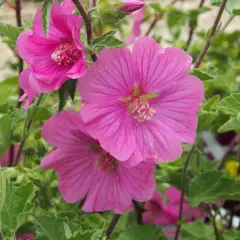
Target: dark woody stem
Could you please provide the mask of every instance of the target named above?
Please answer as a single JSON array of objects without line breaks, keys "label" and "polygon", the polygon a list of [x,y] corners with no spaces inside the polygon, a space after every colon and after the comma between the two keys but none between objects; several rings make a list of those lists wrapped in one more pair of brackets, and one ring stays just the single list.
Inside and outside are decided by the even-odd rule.
[{"label": "dark woody stem", "polygon": [[[80,1],[78,0],[72,0],[82,17],[84,21],[86,29],[87,36],[87,40],[88,44],[90,44],[92,39],[92,31],[91,20],[88,15],[84,9],[84,8]],[[90,51],[90,55],[94,63],[97,59],[97,57],[95,53]]]},{"label": "dark woody stem", "polygon": [[[21,0],[16,0],[15,4],[16,22],[18,27],[20,27],[22,26],[21,13]],[[14,158],[14,154],[15,148],[13,143],[10,147],[9,165],[10,166],[14,165],[13,164]],[[23,61],[19,55],[18,57],[18,66],[19,76],[23,69]],[[18,88],[18,99],[22,96],[24,92],[23,91],[19,86]],[[21,102],[17,101],[16,107],[19,108],[21,107]]]},{"label": "dark woody stem", "polygon": [[119,220],[121,215],[119,214],[115,214],[112,220],[112,221],[109,226],[105,234],[106,235],[106,239],[109,239],[113,231]]}]

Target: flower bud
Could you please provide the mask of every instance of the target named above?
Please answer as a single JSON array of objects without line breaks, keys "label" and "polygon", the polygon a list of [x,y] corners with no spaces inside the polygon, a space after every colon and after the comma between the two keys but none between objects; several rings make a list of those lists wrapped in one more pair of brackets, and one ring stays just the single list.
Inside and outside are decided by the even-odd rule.
[{"label": "flower bud", "polygon": [[131,13],[138,10],[144,6],[144,2],[140,0],[123,0],[123,1],[125,5],[119,9],[121,10],[119,11],[126,13]]}]

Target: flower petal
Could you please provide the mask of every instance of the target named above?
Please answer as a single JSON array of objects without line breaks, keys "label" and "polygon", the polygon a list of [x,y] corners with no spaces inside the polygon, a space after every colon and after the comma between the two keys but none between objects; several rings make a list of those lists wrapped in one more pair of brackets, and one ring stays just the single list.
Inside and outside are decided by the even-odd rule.
[{"label": "flower petal", "polygon": [[148,121],[138,125],[136,129],[136,147],[141,153],[142,157],[142,161],[152,161],[159,162],[170,161],[174,160],[180,156],[181,156],[182,150],[180,139],[176,138],[175,134],[169,127],[158,122],[157,121],[153,122]]},{"label": "flower petal", "polygon": [[72,149],[56,149],[41,161],[41,168],[52,168],[59,173],[59,189],[63,197],[66,202],[73,203],[78,201],[83,198],[92,186],[96,175],[96,163],[98,155],[97,155],[92,152],[81,150],[82,149],[72,151]]},{"label": "flower petal", "polygon": [[124,164],[121,164],[121,166],[119,170],[120,172],[120,176],[122,183],[124,187],[131,195],[133,199],[141,202],[144,201],[150,200],[153,196],[155,190],[156,184],[154,177],[154,175],[155,167],[153,163],[140,163],[139,165],[132,167],[124,167]]},{"label": "flower petal", "polygon": [[119,177],[115,173],[111,174],[104,174],[98,173],[95,177],[95,182],[93,186],[89,192],[83,206],[83,210],[87,212],[93,212],[95,211],[100,212],[104,211],[111,210],[118,214],[122,214],[130,207],[132,203],[132,199],[130,194],[126,191],[122,185]]},{"label": "flower petal", "polygon": [[133,50],[133,66],[136,66],[137,71],[136,75],[139,80],[144,91],[147,92],[159,91],[163,86],[173,81],[177,81],[187,75],[190,69],[192,59],[187,53],[180,49],[176,48],[161,48],[159,44],[157,44],[155,40],[149,37],[143,37],[138,40],[135,44]]},{"label": "flower petal", "polygon": [[131,57],[131,53],[129,49],[125,47],[118,49],[104,49],[100,54],[97,61],[90,66],[83,78],[80,79],[79,84],[79,92],[82,97],[84,102],[93,103],[97,103],[105,105],[114,101],[120,102],[122,98],[126,96],[131,93],[134,87],[134,82],[135,80],[132,72]]},{"label": "flower petal", "polygon": [[91,145],[94,145],[98,142],[94,140],[84,131],[80,117],[77,112],[71,111],[63,111],[53,116],[46,122],[42,128],[42,135],[45,140],[51,144],[55,146],[60,147],[67,149],[71,146],[71,149],[84,149],[88,150]]},{"label": "flower petal", "polygon": [[180,80],[176,83],[169,84],[165,87],[163,86],[159,93],[158,97],[152,101],[152,106],[156,111],[156,118],[173,130],[180,139],[180,140],[193,144],[195,138],[197,126],[197,112],[200,106],[203,99],[204,93],[204,88],[202,83],[197,77],[193,76],[189,76]]},{"label": "flower petal", "polygon": [[90,135],[95,138],[99,140],[102,147],[113,156],[120,161],[124,161],[128,159],[132,154],[135,147],[135,139],[132,121],[129,117],[127,112],[123,109],[119,108],[115,106],[111,106],[103,108],[95,104],[87,104],[80,108],[80,113],[84,121],[88,122],[85,126]]}]

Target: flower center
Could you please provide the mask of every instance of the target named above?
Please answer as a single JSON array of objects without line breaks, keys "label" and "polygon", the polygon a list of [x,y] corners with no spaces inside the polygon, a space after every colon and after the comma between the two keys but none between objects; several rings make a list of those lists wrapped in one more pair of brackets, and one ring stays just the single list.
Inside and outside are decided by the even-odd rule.
[{"label": "flower center", "polygon": [[62,66],[68,66],[68,65],[76,63],[80,58],[81,56],[81,52],[79,49],[78,50],[74,44],[65,43],[60,45],[59,45],[51,55],[51,59],[59,65]]},{"label": "flower center", "polygon": [[100,155],[100,160],[98,162],[98,167],[102,170],[100,171],[107,172],[112,171],[116,169],[118,167],[118,163],[117,160],[108,153],[104,151]]},{"label": "flower center", "polygon": [[150,105],[148,101],[141,100],[140,98],[136,98],[131,102],[130,103],[128,107],[129,107],[129,112],[133,118],[137,120],[138,122],[142,122],[148,120],[149,120],[156,114],[156,110],[150,107]]}]

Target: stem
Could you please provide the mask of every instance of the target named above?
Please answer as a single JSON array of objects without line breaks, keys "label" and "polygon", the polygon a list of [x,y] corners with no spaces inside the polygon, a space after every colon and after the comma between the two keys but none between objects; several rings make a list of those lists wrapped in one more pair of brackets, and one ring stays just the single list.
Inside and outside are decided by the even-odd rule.
[{"label": "stem", "polygon": [[[15,6],[16,20],[17,26],[20,27],[22,26],[21,13],[21,0],[16,0],[16,8]],[[9,162],[9,166],[11,166],[13,165],[14,157],[14,153],[15,147],[13,143],[10,147],[10,153]],[[18,57],[18,66],[19,76],[23,69],[23,61],[19,55]],[[19,86],[18,88],[18,99],[22,96],[24,92],[23,91]],[[16,103],[17,108],[20,108],[21,106],[21,102],[17,101],[17,105]]]},{"label": "stem", "polygon": [[210,206],[208,204],[208,211],[210,215],[212,222],[213,227],[214,229],[216,240],[217,240],[221,239],[219,237],[219,235],[216,223],[215,218],[216,217],[212,215],[214,214],[212,214]]},{"label": "stem", "polygon": [[224,32],[228,26],[232,21],[234,19],[235,15],[230,16],[229,18],[225,24],[222,28],[222,32]]},{"label": "stem", "polygon": [[211,44],[211,41],[213,37],[214,36],[216,31],[221,18],[223,12],[226,4],[227,2],[227,0],[223,0],[218,13],[213,25],[211,31],[203,48],[195,63],[194,68],[198,68],[201,64]]},{"label": "stem", "polygon": [[[149,27],[145,34],[145,36],[148,36],[155,26],[157,24],[158,20],[162,19],[164,14],[165,13],[161,12],[160,13],[156,15]],[[179,1],[180,0],[173,0],[170,4],[170,5],[174,5],[175,3]]]},{"label": "stem", "polygon": [[[26,120],[23,132],[23,136],[21,141],[20,144],[19,149],[17,153],[15,161],[13,165],[16,166],[17,166],[20,160],[21,155],[23,150],[28,133],[32,124],[32,120],[29,120],[27,123],[27,120]],[[36,104],[36,106],[39,106],[43,96],[43,93],[41,93]]]},{"label": "stem", "polygon": [[177,228],[174,240],[178,240],[179,237],[181,224],[183,211],[183,205],[184,201],[185,189],[186,176],[188,165],[192,155],[195,148],[195,145],[193,145],[185,162],[185,163],[182,174],[181,185],[182,190],[181,193],[180,204],[178,217]]},{"label": "stem", "polygon": [[[194,32],[195,31],[195,27],[192,23],[190,19],[189,23],[189,27],[190,26],[188,39],[186,45],[185,51],[187,51],[192,41]],[[205,1],[206,0],[201,0],[200,4],[199,4],[198,8],[201,8],[203,5]]]},{"label": "stem", "polygon": [[220,166],[219,164],[218,170],[221,170],[224,166],[226,159],[231,152],[232,150],[235,146],[237,144],[238,136],[233,139],[232,140],[229,145],[227,149],[222,157],[220,161],[221,161]]},{"label": "stem", "polygon": [[112,220],[112,221],[109,226],[105,234],[108,240],[111,235],[113,231],[119,220],[121,215],[119,214],[115,214]]},{"label": "stem", "polygon": [[134,209],[135,209],[137,217],[136,217],[138,225],[139,224],[143,224],[143,220],[142,220],[144,209],[142,209],[142,208],[137,201],[133,200]]},{"label": "stem", "polygon": [[[72,0],[82,17],[84,21],[86,29],[87,37],[87,41],[89,45],[91,43],[92,35],[92,30],[91,21],[83,6],[79,0]],[[90,55],[94,63],[97,59],[97,57],[95,53],[90,51]]]}]

